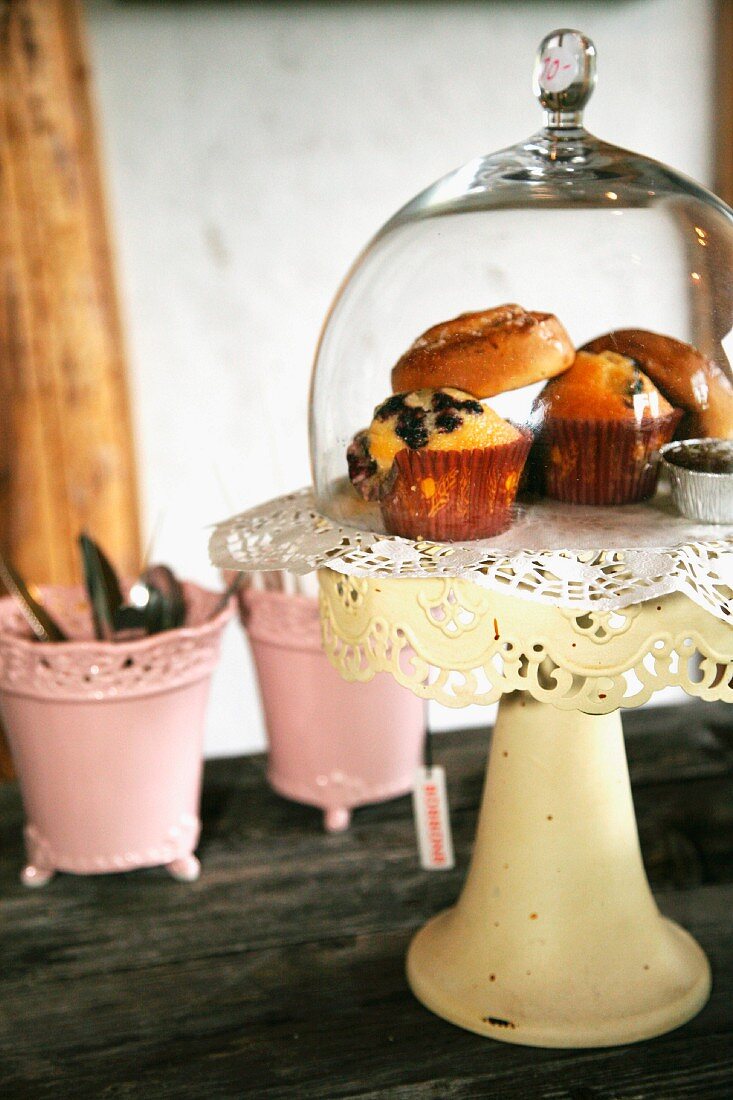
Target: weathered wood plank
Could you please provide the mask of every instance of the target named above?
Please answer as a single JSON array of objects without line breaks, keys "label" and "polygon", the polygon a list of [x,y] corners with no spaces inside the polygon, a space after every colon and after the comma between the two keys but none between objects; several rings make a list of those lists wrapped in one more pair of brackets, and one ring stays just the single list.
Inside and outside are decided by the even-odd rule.
[{"label": "weathered wood plank", "polygon": [[191,888],[172,883],[161,870],[87,879],[61,875],[47,890],[29,894],[16,881],[21,858],[19,797],[13,787],[0,791],[0,891],[4,932],[0,942],[0,1061],[3,1096],[112,1096],[364,1098],[485,1097],[525,1100],[681,1100],[728,1096],[733,1089],[733,909],[731,709],[695,707],[630,715],[629,751],[644,850],[652,882],[675,887],[659,894],[661,908],[693,931],[711,956],[716,980],[712,1000],[702,1014],[683,1029],[650,1043],[609,1051],[540,1051],[496,1044],[462,1032],[430,1015],[410,996],[404,977],[404,952],[414,928],[457,896],[470,851],[487,741],[485,731],[439,737],[435,753],[449,765],[458,865],[454,872],[428,875],[417,867],[408,799],[358,811],[350,834],[325,837],[317,812],[285,802],[266,789],[263,758],[209,762],[205,773],[203,878]]},{"label": "weathered wood plank", "polygon": [[[449,770],[457,860],[455,871],[426,877],[417,865],[408,799],[359,811],[349,834],[325,837],[317,811],[286,802],[272,793],[264,782],[262,759],[211,762],[207,767],[201,852],[206,874],[195,887],[172,891],[165,871],[157,870],[125,876],[77,878],[60,876],[49,890],[37,895],[23,890],[16,880],[22,857],[19,796],[6,791],[0,801],[0,842],[6,857],[0,867],[0,887],[6,895],[6,913],[18,929],[14,955],[5,965],[6,978],[19,969],[45,968],[47,958],[70,973],[93,972],[101,953],[113,967],[118,954],[127,959],[130,927],[144,948],[126,967],[174,957],[190,920],[190,898],[206,906],[212,929],[203,942],[189,945],[190,952],[215,950],[219,936],[245,950],[299,941],[303,926],[293,918],[293,910],[306,909],[312,926],[323,936],[413,926],[415,912],[431,912],[451,903],[460,888],[470,852],[482,780],[486,733],[478,731],[449,737],[438,751]],[[687,754],[675,742],[670,762],[666,766],[664,744],[660,742],[659,769],[666,783],[636,786],[635,795],[649,878],[658,887],[728,881],[733,843],[733,778],[715,775],[687,784],[683,778],[689,768],[699,775],[697,743],[691,739]],[[74,932],[90,911],[101,910],[106,916],[74,948]],[[631,735],[632,759],[649,757],[648,738]]]},{"label": "weathered wood plank", "polygon": [[[598,1097],[703,1096],[705,1082],[732,1081],[733,1059],[733,942],[728,921],[733,887],[708,887],[686,894],[661,897],[663,910],[684,921],[710,952],[718,977],[712,1001],[702,1014],[681,1031],[650,1044],[604,1052],[535,1051],[489,1043],[435,1019],[412,999],[404,985],[403,957],[410,934],[406,931],[312,940],[284,948],[242,952],[234,944],[229,952],[189,961],[183,950],[178,961],[144,969],[109,971],[102,956],[93,981],[47,980],[32,983],[25,995],[13,982],[4,988],[3,1046],[8,1084],[44,1084],[59,1076],[91,1089],[111,1081],[140,1089],[132,1095],[202,1095],[205,1087],[217,1087],[213,1095],[299,1096],[393,1095],[392,1088],[410,1085],[414,1096],[432,1095],[417,1088],[455,1076],[464,1087],[456,1095],[474,1095],[468,1085],[501,1086],[500,1096],[573,1096],[567,1085],[602,1087]],[[642,1092],[641,1080],[654,1081],[655,1075],[670,1091]],[[689,1089],[690,1075],[697,1065],[695,1092]],[[670,1090],[678,1074],[678,1092]],[[702,1042],[703,1058],[694,1054]]]},{"label": "weathered wood plank", "polygon": [[100,539],[123,574],[133,572],[139,564],[139,537],[135,469],[122,340],[101,184],[87,58],[83,42],[79,0],[5,0],[0,5],[0,497],[0,545],[34,582],[72,583],[80,577],[74,538],[83,527]]},{"label": "weathered wood plank", "polygon": [[715,157],[714,172],[714,187],[717,194],[728,204],[733,204],[733,70],[730,63],[731,53],[733,49],[733,4],[728,0],[717,0],[715,41],[716,55],[714,95],[716,132],[713,145]]}]

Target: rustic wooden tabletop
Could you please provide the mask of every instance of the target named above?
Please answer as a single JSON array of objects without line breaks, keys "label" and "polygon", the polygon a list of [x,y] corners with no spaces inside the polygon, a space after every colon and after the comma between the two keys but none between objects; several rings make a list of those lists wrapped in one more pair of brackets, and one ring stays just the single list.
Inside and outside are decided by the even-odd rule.
[{"label": "rustic wooden tabletop", "polygon": [[660,1039],[612,1050],[552,1051],[505,1045],[461,1031],[431,1015],[413,999],[404,981],[404,955],[411,933],[429,916],[455,899],[468,863],[488,739],[484,730],[436,738],[436,761],[447,765],[458,866],[452,872],[426,873],[418,868],[409,799],[357,811],[350,832],[326,837],[317,811],[281,800],[266,787],[263,756],[210,762],[205,769],[201,880],[192,886],[174,883],[162,869],[88,878],[59,876],[45,889],[31,893],[17,881],[22,861],[20,797],[12,783],[0,788],[0,1094],[4,1097],[120,1097],[403,1098],[521,1098],[525,1100],[685,1100],[733,1096],[733,707],[693,705],[631,713],[625,719],[634,793],[647,869],[661,908],[693,932],[709,954],[714,972],[713,998],[695,1021]]}]

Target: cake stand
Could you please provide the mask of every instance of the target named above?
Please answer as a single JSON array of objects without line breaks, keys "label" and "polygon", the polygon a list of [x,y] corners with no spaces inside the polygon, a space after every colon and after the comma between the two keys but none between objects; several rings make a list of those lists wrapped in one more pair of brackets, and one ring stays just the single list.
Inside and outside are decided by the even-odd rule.
[{"label": "cake stand", "polygon": [[[409,950],[407,972],[413,992],[430,1010],[463,1028],[507,1042],[552,1047],[619,1045],[667,1032],[694,1016],[709,998],[710,970],[705,955],[688,933],[661,915],[651,894],[641,858],[623,741],[620,708],[642,705],[660,688],[676,686],[701,699],[733,701],[733,529],[720,529],[717,541],[694,541],[699,529],[669,514],[663,495],[654,508],[616,509],[574,509],[574,525],[583,546],[573,551],[504,551],[498,545],[418,543],[340,524],[319,511],[311,491],[306,489],[229,520],[215,531],[210,546],[213,563],[224,568],[318,570],[324,645],[330,660],[346,679],[367,681],[384,670],[419,696],[453,707],[500,702],[473,856],[461,899],[418,932]],[[633,526],[636,550],[591,550],[591,541],[601,530],[611,543]],[[544,504],[534,510],[544,533],[566,522],[567,510]],[[654,549],[661,522],[677,541],[666,550]]]},{"label": "cake stand", "polygon": [[407,972],[414,994],[433,1012],[466,1029],[509,1042],[550,1047],[606,1046],[641,1040],[675,1028],[697,1013],[710,995],[710,971],[705,955],[688,933],[659,914],[643,868],[628,775],[619,706],[639,706],[661,687],[676,685],[703,699],[733,699],[730,627],[678,593],[611,612],[580,612],[526,602],[460,579],[389,580],[359,579],[324,570],[320,575],[322,616],[327,654],[344,677],[363,680],[385,670],[420,696],[452,706],[501,701],[492,742],[474,852],[458,904],[435,917],[415,936],[408,953]]}]

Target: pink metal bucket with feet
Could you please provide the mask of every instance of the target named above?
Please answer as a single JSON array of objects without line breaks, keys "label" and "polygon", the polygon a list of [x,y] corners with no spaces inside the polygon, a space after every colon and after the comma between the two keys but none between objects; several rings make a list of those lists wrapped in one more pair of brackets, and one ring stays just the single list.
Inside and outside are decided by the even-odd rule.
[{"label": "pink metal bucket with feet", "polygon": [[268,779],[274,790],[290,799],[323,808],[325,829],[336,832],[348,828],[352,808],[401,796],[413,789],[416,767],[421,763],[425,730],[424,703],[386,674],[380,674],[368,683],[348,683],[332,668],[321,647],[321,631],[317,599],[284,593],[250,590],[240,593],[240,611],[249,636],[258,677],[269,742]]},{"label": "pink metal bucket with feet", "polygon": [[211,677],[218,659],[221,632],[233,609],[227,608],[207,622],[221,596],[192,584],[185,584],[188,626],[136,641],[111,643],[92,640],[90,617],[80,589],[45,588],[44,602],[74,641],[54,644],[34,641],[11,598],[0,599],[0,704],[25,806],[27,863],[21,879],[28,886],[43,886],[58,871],[86,874],[108,873],[164,864],[175,879],[193,882],[201,869],[194,854],[200,831],[199,809],[204,719]]}]

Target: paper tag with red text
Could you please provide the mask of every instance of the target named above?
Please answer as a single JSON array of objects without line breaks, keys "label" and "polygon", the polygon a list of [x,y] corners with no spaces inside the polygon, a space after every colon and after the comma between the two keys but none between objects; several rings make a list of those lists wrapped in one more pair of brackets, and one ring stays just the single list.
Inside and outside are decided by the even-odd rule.
[{"label": "paper tag with red text", "polygon": [[545,50],[540,60],[539,84],[542,89],[548,91],[556,93],[565,90],[575,81],[582,69],[582,47],[576,41],[570,40],[568,45],[553,46]]},{"label": "paper tag with red text", "polygon": [[416,829],[421,866],[427,870],[451,869],[454,865],[454,855],[446,787],[445,771],[442,766],[418,767],[413,794],[413,800]]}]

